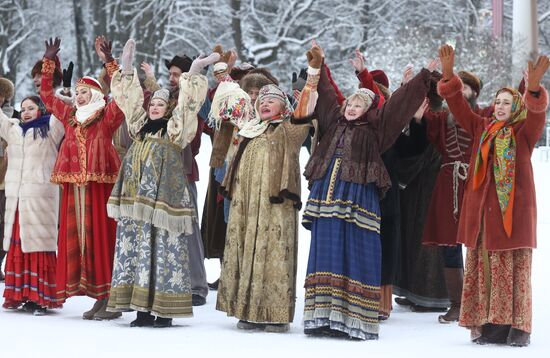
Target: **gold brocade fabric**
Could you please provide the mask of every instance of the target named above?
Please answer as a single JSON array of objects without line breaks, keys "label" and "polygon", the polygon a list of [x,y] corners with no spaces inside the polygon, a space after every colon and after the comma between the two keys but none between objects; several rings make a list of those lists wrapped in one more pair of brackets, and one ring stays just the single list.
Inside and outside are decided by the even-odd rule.
[{"label": "gold brocade fabric", "polygon": [[270,179],[269,146],[266,134],[261,135],[250,141],[243,153],[234,182],[234,188],[227,231],[226,243],[218,293],[216,309],[226,312],[228,316],[233,316],[244,321],[271,323],[285,323],[292,322],[295,308],[297,255],[297,218],[298,210],[293,207],[293,202],[287,199],[279,204],[270,203],[269,196]]},{"label": "gold brocade fabric", "polygon": [[500,251],[484,251],[482,244],[483,229],[478,240],[477,248],[468,249],[466,257],[464,283],[459,324],[470,329],[477,329],[486,323],[512,325],[512,327],[527,332],[531,332],[532,316],[531,270],[532,260],[532,249],[519,249]]}]

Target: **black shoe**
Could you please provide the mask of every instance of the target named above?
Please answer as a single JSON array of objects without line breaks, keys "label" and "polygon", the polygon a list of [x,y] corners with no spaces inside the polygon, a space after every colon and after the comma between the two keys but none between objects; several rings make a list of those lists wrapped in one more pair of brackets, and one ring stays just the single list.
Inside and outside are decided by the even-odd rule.
[{"label": "black shoe", "polygon": [[192,294],[192,305],[195,306],[200,306],[205,305],[206,301],[207,300],[203,297],[197,294]]},{"label": "black shoe", "polygon": [[217,280],[211,283],[209,283],[207,284],[210,290],[214,290],[214,291],[218,290],[219,283],[219,279],[217,279]]},{"label": "black shoe", "polygon": [[153,328],[167,328],[172,326],[172,318],[169,318],[157,317],[154,322]]},{"label": "black shoe", "polygon": [[325,327],[318,327],[314,328],[306,328],[304,329],[304,333],[309,336],[317,336],[315,337],[324,336],[325,334]]},{"label": "black shoe", "polygon": [[138,311],[137,314],[137,318],[133,321],[130,323],[130,327],[151,327],[153,326],[155,321],[155,317],[148,312],[142,312]]}]

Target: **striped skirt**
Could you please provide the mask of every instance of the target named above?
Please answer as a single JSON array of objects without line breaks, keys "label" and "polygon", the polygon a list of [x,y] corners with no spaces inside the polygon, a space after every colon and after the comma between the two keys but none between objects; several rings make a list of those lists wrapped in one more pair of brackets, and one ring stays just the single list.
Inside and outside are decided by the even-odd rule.
[{"label": "striped skirt", "polygon": [[21,247],[19,223],[19,214],[17,210],[15,218],[10,246],[7,256],[5,273],[4,308],[16,308],[27,301],[31,301],[45,308],[57,308],[61,306],[56,297],[56,252],[41,252],[23,253]]},{"label": "striped skirt", "polygon": [[381,271],[380,218],[379,197],[377,187],[373,184],[362,185],[339,180],[341,157],[333,159],[325,177],[313,183],[304,213],[303,224],[312,234],[305,286],[306,292],[305,296],[304,323],[305,329],[313,329],[325,327],[342,332],[353,338],[364,339],[378,339]]}]

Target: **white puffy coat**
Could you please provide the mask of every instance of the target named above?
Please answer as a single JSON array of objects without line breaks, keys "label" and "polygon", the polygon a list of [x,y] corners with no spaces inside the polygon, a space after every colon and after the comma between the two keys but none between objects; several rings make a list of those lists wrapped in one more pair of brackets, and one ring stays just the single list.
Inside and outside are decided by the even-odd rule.
[{"label": "white puffy coat", "polygon": [[50,176],[57,158],[59,145],[64,135],[63,125],[52,115],[50,119],[50,128],[46,139],[38,135],[34,138],[34,129],[28,129],[25,137],[17,119],[10,119],[0,112],[0,137],[7,141],[8,166],[5,178],[5,187],[6,203],[3,248],[8,251],[11,240],[16,210],[19,210],[19,222],[22,252],[27,253],[45,251],[56,251],[57,240],[59,189],[57,185],[50,183]]}]

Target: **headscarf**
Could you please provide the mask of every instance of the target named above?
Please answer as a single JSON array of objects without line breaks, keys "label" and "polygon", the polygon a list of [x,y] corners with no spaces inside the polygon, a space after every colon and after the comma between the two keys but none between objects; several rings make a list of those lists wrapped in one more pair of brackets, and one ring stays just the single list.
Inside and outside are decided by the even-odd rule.
[{"label": "headscarf", "polygon": [[32,128],[33,130],[33,138],[36,139],[38,134],[42,138],[47,138],[50,127],[49,124],[50,119],[50,115],[47,111],[45,106],[40,97],[36,96],[30,96],[25,98],[21,101],[21,105],[25,100],[30,100],[38,106],[38,116],[34,119],[26,122],[20,121],[20,127],[22,128],[23,136],[25,136],[27,131]]},{"label": "headscarf", "polygon": [[86,76],[80,79],[77,83],[76,88],[83,86],[88,87],[92,94],[90,102],[86,105],[80,106],[76,104],[77,109],[75,115],[77,121],[82,124],[95,115],[99,111],[103,109],[107,105],[103,94],[101,91],[101,86],[98,81],[90,77]]},{"label": "headscarf", "polygon": [[[239,132],[239,135],[248,138],[254,138],[265,132],[265,131],[271,123],[280,123],[284,121],[289,121],[292,115],[292,107],[288,98],[284,92],[277,86],[272,84],[270,84],[262,87],[259,92],[255,105],[255,116],[250,121],[246,122]],[[262,100],[268,98],[275,98],[283,103],[283,108],[281,113],[275,117],[267,120],[260,120],[260,104]]]},{"label": "headscarf", "polygon": [[493,170],[497,195],[503,219],[504,229],[509,238],[512,234],[512,226],[513,212],[515,189],[516,143],[513,125],[526,119],[527,114],[527,110],[520,93],[516,90],[507,86],[497,92],[497,96],[503,92],[507,92],[513,95],[513,100],[510,119],[506,121],[498,121],[493,113],[492,121],[487,125],[482,134],[480,140],[480,144],[476,156],[473,179],[472,181],[473,189],[476,190],[482,185],[487,173],[488,159],[490,151],[493,150]]}]

